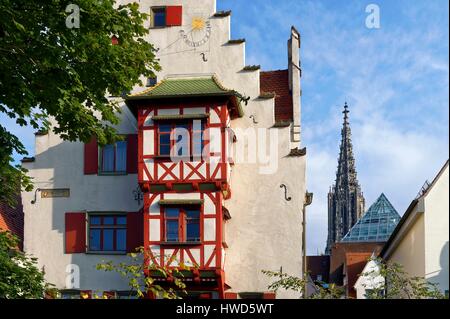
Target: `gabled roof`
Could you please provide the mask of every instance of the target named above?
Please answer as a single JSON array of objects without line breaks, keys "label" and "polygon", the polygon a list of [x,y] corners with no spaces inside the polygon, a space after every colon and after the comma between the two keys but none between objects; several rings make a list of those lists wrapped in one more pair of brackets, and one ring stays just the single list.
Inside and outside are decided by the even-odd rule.
[{"label": "gabled roof", "polygon": [[138,93],[126,96],[125,99],[126,103],[130,106],[129,102],[136,100],[160,99],[175,98],[223,96],[226,97],[231,97],[236,106],[238,115],[243,117],[243,111],[240,102],[243,96],[236,91],[224,87],[215,76],[202,76],[198,77],[167,78],[161,81],[156,85]]},{"label": "gabled roof", "polygon": [[400,219],[400,217],[398,213],[383,193],[382,193],[375,202],[370,207],[366,213],[362,216],[343,238],[341,242],[384,242],[388,240]]},{"label": "gabled roof", "polygon": [[449,165],[449,160],[447,159],[443,166],[433,180],[429,185],[427,189],[420,193],[420,196],[416,197],[410,204],[387,241],[382,250],[379,254],[379,256],[385,259],[398,244],[404,235],[403,231],[406,230],[407,232],[410,226],[409,222],[415,218],[417,213],[416,206],[431,190],[448,167]]},{"label": "gabled roof", "polygon": [[275,122],[288,121],[293,121],[293,104],[292,95],[289,88],[289,75],[288,70],[278,70],[274,71],[264,71],[260,72],[260,94],[263,96],[268,96],[273,94],[275,98]]}]

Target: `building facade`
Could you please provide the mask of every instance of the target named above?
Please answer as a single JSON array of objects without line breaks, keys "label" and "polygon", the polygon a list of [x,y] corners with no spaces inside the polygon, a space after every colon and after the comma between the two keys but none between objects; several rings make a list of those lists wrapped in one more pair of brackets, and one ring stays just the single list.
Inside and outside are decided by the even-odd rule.
[{"label": "building facade", "polygon": [[424,278],[431,283],[435,283],[442,293],[448,294],[449,288],[449,177],[449,162],[447,161],[431,183],[426,186],[411,203],[384,247],[379,256],[388,263],[397,263],[403,266],[404,271],[410,275]]},{"label": "building facade", "polygon": [[[279,270],[302,276],[302,216],[306,199],[305,177],[306,153],[300,139],[300,33],[292,26],[287,46],[288,68],[284,70],[262,72],[259,66],[246,66],[245,61],[245,39],[230,39],[231,12],[216,12],[215,0],[149,0],[140,2],[140,10],[151,13],[148,40],[158,48],[157,56],[162,67],[156,78],[144,80],[148,87],[137,87],[123,99],[117,98],[122,108],[118,130],[125,138],[116,144],[99,147],[95,139],[86,144],[63,141],[52,132],[36,135],[35,159],[23,163],[35,180],[35,191],[22,193],[25,215],[25,250],[38,258],[48,281],[74,295],[82,291],[105,293],[117,296],[126,295],[128,287],[126,280],[114,273],[100,272],[94,268],[100,261],[127,262],[126,254],[138,246],[144,246],[150,257],[147,262],[169,268],[183,264],[193,267],[185,275],[186,289],[192,298],[274,298],[267,288],[271,281],[260,270]],[[147,272],[162,286],[170,287],[174,278],[160,278],[157,273]],[[276,298],[296,298],[299,294],[280,290]],[[121,45],[116,38],[113,44]]]},{"label": "building facade", "polygon": [[369,260],[365,265],[354,285],[354,289],[356,292],[356,299],[368,299],[367,293],[371,291],[375,290],[379,291],[385,284],[384,278],[380,274],[380,269],[377,259],[376,261],[374,253]]},{"label": "building facade", "polygon": [[351,139],[351,131],[348,116],[349,110],[346,102],[343,110],[344,118],[343,127],[341,131],[341,142],[335,183],[330,188],[328,195],[328,236],[325,254],[331,254],[331,249],[333,244],[340,241],[348,232],[361,216],[364,211],[365,200],[358,181],[357,176],[356,168]]}]

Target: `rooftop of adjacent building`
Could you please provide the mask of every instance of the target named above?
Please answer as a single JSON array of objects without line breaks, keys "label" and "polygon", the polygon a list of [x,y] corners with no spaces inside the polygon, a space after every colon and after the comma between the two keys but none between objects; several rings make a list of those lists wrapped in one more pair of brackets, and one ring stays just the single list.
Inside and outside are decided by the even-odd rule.
[{"label": "rooftop of adjacent building", "polygon": [[356,223],[344,237],[341,241],[345,242],[383,242],[388,240],[400,219],[400,216],[393,206],[389,201],[386,196],[382,193],[375,202],[371,205],[367,211]]},{"label": "rooftop of adjacent building", "polygon": [[436,175],[431,183],[425,183],[427,184],[426,188],[422,187],[415,199],[412,200],[406,211],[396,225],[387,241],[379,255],[384,258],[386,258],[388,252],[392,250],[398,243],[398,238],[404,236],[403,229],[406,229],[407,220],[414,214],[415,208],[419,201],[426,197],[434,186],[449,167],[449,161],[448,158],[444,164]]},{"label": "rooftop of adjacent building", "polygon": [[293,103],[292,96],[291,92],[289,88],[289,73],[287,69],[285,70],[263,71],[260,72],[260,90],[262,95],[273,93],[275,97],[275,122],[293,121]]},{"label": "rooftop of adjacent building", "polygon": [[21,246],[23,238],[24,224],[24,216],[22,204],[20,194],[16,196],[17,203],[14,208],[6,204],[7,203],[0,202],[0,231],[9,231],[15,235],[20,239],[20,248],[22,248]]}]

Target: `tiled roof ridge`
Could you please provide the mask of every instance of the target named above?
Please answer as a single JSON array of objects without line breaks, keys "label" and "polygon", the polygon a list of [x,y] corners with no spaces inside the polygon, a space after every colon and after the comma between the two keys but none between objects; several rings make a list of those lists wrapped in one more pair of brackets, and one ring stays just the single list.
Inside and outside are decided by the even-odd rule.
[{"label": "tiled roof ridge", "polygon": [[277,69],[275,70],[262,70],[259,72],[264,73],[269,73],[280,72],[284,72],[289,70],[287,69]]},{"label": "tiled roof ridge", "polygon": [[172,81],[186,81],[199,80],[212,79],[214,82],[218,87],[220,89],[227,92],[234,92],[234,90],[226,88],[221,82],[215,74],[211,75],[204,75],[194,76],[194,75],[187,77],[167,77],[158,82],[155,86],[151,87],[139,92],[133,94],[127,95],[130,97],[138,96],[142,96],[147,94],[153,91],[164,83]]},{"label": "tiled roof ridge", "polygon": [[166,77],[165,79],[164,79],[160,81],[155,85],[144,90],[133,94],[127,95],[130,96],[139,96],[144,95],[152,91],[159,86],[164,83],[167,79]]}]

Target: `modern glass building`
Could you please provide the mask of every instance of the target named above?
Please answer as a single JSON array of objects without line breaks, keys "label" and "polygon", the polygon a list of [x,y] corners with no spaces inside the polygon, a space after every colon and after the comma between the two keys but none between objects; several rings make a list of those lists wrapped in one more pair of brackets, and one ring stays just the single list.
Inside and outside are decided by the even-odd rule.
[{"label": "modern glass building", "polygon": [[400,217],[398,213],[389,201],[386,196],[382,193],[375,202],[372,204],[368,210],[357,222],[343,238],[341,242],[383,242],[387,241],[400,219]]}]

